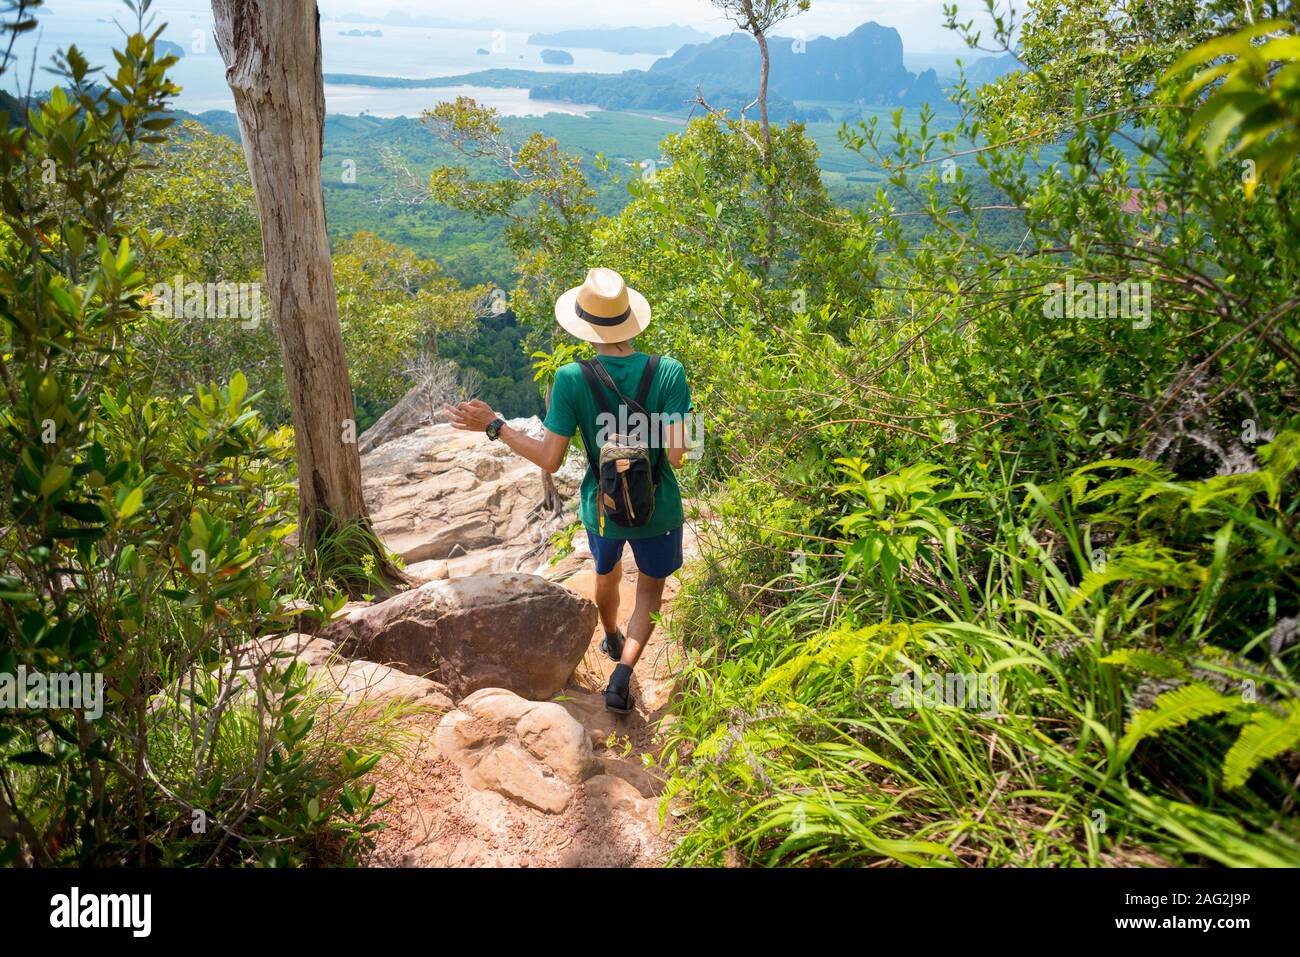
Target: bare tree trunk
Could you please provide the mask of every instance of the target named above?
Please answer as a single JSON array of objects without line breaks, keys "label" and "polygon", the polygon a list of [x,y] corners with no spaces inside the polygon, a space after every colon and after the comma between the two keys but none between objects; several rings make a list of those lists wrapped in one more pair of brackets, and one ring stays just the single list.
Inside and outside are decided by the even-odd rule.
[{"label": "bare tree trunk", "polygon": [[770,66],[770,55],[767,41],[764,30],[755,25],[754,34],[760,49],[761,64],[760,71],[759,106],[763,148],[763,160],[765,164],[770,163],[771,159],[771,138],[768,108],[768,93]]},{"label": "bare tree trunk", "polygon": [[[761,64],[760,71],[759,106],[763,152],[762,159],[763,166],[772,166],[772,151],[771,134],[768,110],[768,93],[770,66],[770,53],[764,29],[754,20],[754,37],[759,45]],[[769,270],[772,260],[776,253],[777,177],[773,176],[766,187],[767,223],[767,243],[766,248],[760,260],[765,271]]]},{"label": "bare tree trunk", "polygon": [[[300,536],[303,547],[311,549],[331,530],[369,522],[362,495],[353,400],[340,330],[321,184],[324,102],[319,21],[315,0],[213,0],[214,33],[234,96],[242,142],[259,210],[271,307],[280,338],[295,435],[298,468]],[[382,576],[391,580],[394,570],[379,549],[373,547]]]}]

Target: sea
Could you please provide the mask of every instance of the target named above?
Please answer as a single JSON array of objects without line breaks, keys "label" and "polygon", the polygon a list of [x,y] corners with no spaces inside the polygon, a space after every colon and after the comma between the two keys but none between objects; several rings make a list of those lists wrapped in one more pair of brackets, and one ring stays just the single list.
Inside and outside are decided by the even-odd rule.
[{"label": "sea", "polygon": [[[649,67],[659,56],[648,54],[627,55],[573,47],[574,65],[549,65],[540,60],[543,47],[527,45],[528,33],[499,29],[452,29],[321,19],[323,73],[423,78],[453,76],[491,68],[515,68],[558,73],[573,72],[613,73]],[[0,83],[10,93],[45,90],[59,81],[44,71],[54,54],[74,44],[96,66],[115,68],[111,50],[122,47],[124,31],[135,31],[135,18],[119,0],[50,0],[36,15],[40,27],[20,37]],[[559,113],[585,115],[597,108],[581,104],[529,99],[527,89],[468,86],[388,89],[357,85],[325,84],[327,113],[415,117],[438,102],[465,94],[512,117]],[[225,81],[224,66],[212,35],[212,16],[208,2],[183,1],[153,4],[154,27],[164,26],[162,37],[180,45],[186,52],[170,73],[183,90],[173,105],[191,112],[234,109],[233,97]],[[382,36],[348,35],[353,31],[376,31]]]}]

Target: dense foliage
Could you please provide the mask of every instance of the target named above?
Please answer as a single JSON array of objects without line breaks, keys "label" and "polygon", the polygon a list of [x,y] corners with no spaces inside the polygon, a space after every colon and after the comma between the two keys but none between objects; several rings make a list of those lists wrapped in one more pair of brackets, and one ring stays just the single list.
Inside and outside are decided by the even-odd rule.
[{"label": "dense foliage", "polygon": [[[760,276],[730,248],[699,244],[689,255],[726,279],[730,297],[679,313],[711,330],[712,355],[685,361],[704,386],[725,491],[716,496],[708,564],[690,584],[674,630],[696,653],[668,762],[699,817],[680,850],[682,860],[861,861],[885,856],[904,863],[1167,863],[1296,864],[1300,846],[1294,812],[1300,720],[1296,681],[1297,547],[1297,257],[1294,172],[1267,189],[1201,150],[1192,115],[1161,85],[1123,111],[1073,100],[1059,164],[1040,166],[1022,128],[995,135],[978,98],[966,93],[967,120],[945,135],[868,124],[843,136],[892,173],[892,188],[839,232],[839,244],[860,254],[848,275],[869,275],[868,293],[851,297],[833,258],[822,259],[804,313],[771,317]],[[978,209],[962,170],[944,182],[942,157],[973,150],[992,183],[1025,215],[1025,238],[1009,251],[980,238]],[[672,203],[656,213],[716,236],[715,183],[704,182],[693,204]],[[930,226],[919,240],[903,226],[893,196],[919,199]],[[1025,57],[1046,56],[1026,30]],[[1051,43],[1079,42],[1057,29]],[[699,336],[673,334],[675,348]]]},{"label": "dense foliage", "polygon": [[[0,123],[0,463],[0,662],[4,699],[0,717],[0,861],[26,865],[259,863],[273,865],[355,860],[373,840],[374,789],[361,779],[397,741],[390,721],[362,721],[290,663],[249,640],[288,629],[303,609],[324,615],[343,599],[306,586],[289,539],[294,530],[292,438],[264,424],[245,376],[238,372],[181,391],[172,356],[206,356],[199,329],[191,339],[153,309],[154,296],[144,262],[189,269],[215,249],[173,227],[167,238],[127,215],[128,187],[158,174],[145,168],[170,123],[164,108],[176,89],[165,76],[174,59],[160,54],[141,2],[139,30],[127,38],[103,87],[91,87],[92,68],[74,47],[66,51],[62,83],[20,123]],[[174,203],[209,195],[236,225],[242,211],[173,166]],[[225,255],[232,270],[256,268],[234,234]],[[16,4],[10,29],[27,29],[29,4]],[[192,230],[207,226],[182,215]]]},{"label": "dense foliage", "polygon": [[[192,391],[196,385],[225,380],[239,370],[262,396],[258,408],[271,424],[288,423],[289,405],[274,321],[260,284],[263,277],[261,236],[251,187],[239,143],[190,120],[168,131],[128,183],[123,210],[133,225],[157,234],[159,240],[143,253],[141,265],[152,286],[218,282],[256,284],[257,315],[214,318],[207,310],[167,317],[174,321],[137,331],[137,335],[153,335],[144,350],[152,360],[159,389],[169,393]],[[358,412],[357,429],[364,430],[411,387],[423,362],[438,356],[440,345],[452,339],[462,366],[486,377],[511,374],[511,414],[529,414],[535,403],[524,357],[505,369],[499,358],[470,347],[481,317],[495,319],[490,309],[491,286],[462,286],[436,262],[365,230],[335,240],[334,264],[341,325]]]}]

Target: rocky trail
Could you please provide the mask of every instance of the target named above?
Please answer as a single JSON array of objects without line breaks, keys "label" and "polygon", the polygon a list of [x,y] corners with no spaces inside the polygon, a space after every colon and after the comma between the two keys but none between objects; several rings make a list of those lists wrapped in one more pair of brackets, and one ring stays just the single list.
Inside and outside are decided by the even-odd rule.
[{"label": "rocky trail", "polygon": [[[296,654],[326,689],[338,689],[347,705],[387,709],[398,717],[405,746],[375,771],[379,799],[389,799],[371,866],[646,866],[661,863],[670,846],[669,825],[660,825],[662,782],[644,756],[655,757],[675,686],[672,648],[659,628],[644,652],[633,679],[634,713],[622,717],[605,710],[602,692],[614,664],[598,648],[601,630],[593,598],[595,577],[584,535],[577,534],[571,554],[552,562],[549,535],[573,521],[572,501],[585,466],[575,453],[553,482],[564,511],[548,510],[542,473],[504,448],[400,408],[362,437],[364,490],[377,529],[419,586],[378,603],[351,603],[337,619],[312,635],[292,635],[261,644],[267,649]],[[635,595],[635,568],[627,554],[619,617],[626,623]],[[667,613],[678,584],[670,579],[663,609]],[[541,430],[536,419],[511,422],[518,427]]]}]

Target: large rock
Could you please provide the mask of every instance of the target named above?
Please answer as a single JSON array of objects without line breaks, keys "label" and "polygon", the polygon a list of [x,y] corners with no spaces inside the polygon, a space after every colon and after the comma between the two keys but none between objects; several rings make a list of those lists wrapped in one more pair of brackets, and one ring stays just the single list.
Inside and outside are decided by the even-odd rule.
[{"label": "large rock", "polygon": [[548,813],[561,813],[569,804],[579,783],[603,770],[594,758],[586,730],[557,703],[528,701],[502,688],[485,688],[463,699],[456,710],[447,714],[439,724],[435,739],[438,751],[461,767],[466,784],[478,789],[494,791],[510,799]]},{"label": "large rock", "polygon": [[354,708],[363,707],[381,710],[396,704],[442,713],[452,710],[454,704],[445,687],[426,677],[416,676],[372,661],[341,658],[334,642],[319,636],[302,633],[291,633],[286,635],[255,638],[240,647],[235,657],[237,679],[245,686],[242,692],[251,705],[257,700],[247,679],[260,682],[261,677],[294,663],[307,666],[308,678],[315,690],[329,694],[341,705]]},{"label": "large rock", "polygon": [[489,574],[431,582],[371,606],[356,609],[320,631],[320,637],[338,643],[344,654],[389,663],[413,675],[433,675],[457,699],[486,687],[506,688],[527,698],[547,699],[561,691],[589,646],[598,615],[594,603],[571,591],[532,574]]},{"label": "large rock", "polygon": [[414,676],[374,662],[361,660],[340,661],[316,672],[319,678],[319,687],[339,693],[349,702],[373,702],[381,704],[397,701],[441,711],[448,711],[454,705],[445,688],[428,678]]},{"label": "large rock", "polygon": [[[434,424],[395,434],[379,445],[363,446],[362,467],[364,495],[373,526],[388,547],[402,557],[418,578],[425,569],[454,577],[513,570],[525,564],[538,564],[548,536],[568,520],[562,515],[541,506],[546,496],[544,473],[499,442],[490,442],[483,434],[457,431],[447,424]],[[553,480],[561,499],[571,500],[586,468],[576,450]],[[536,418],[511,420],[511,426],[538,437],[543,429]]]}]

